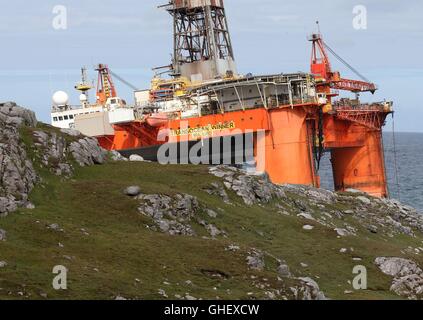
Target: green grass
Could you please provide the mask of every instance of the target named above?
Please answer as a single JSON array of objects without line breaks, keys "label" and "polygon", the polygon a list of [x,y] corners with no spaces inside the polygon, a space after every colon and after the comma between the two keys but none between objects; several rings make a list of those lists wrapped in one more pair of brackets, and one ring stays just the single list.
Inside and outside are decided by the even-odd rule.
[{"label": "green grass", "polygon": [[[7,230],[7,241],[0,242],[0,260],[7,260],[8,266],[0,270],[0,299],[14,299],[18,298],[41,299],[41,293],[47,293],[49,299],[111,299],[119,295],[134,299],[164,299],[157,291],[162,288],[170,298],[188,293],[193,296],[205,299],[248,299],[251,291],[254,298],[265,298],[264,292],[253,285],[252,275],[263,282],[265,278],[272,288],[280,289],[289,296],[289,286],[296,283],[292,280],[283,282],[277,281],[276,262],[271,256],[285,260],[295,275],[314,278],[328,297],[334,299],[395,299],[399,297],[389,292],[391,278],[383,275],[372,263],[377,256],[402,256],[401,251],[409,246],[420,247],[422,238],[397,237],[388,241],[382,236],[364,233],[357,237],[337,238],[336,232],[317,224],[312,232],[301,229],[306,222],[296,217],[278,214],[273,205],[248,207],[235,194],[229,194],[234,205],[227,205],[218,197],[209,195],[201,189],[220,179],[210,176],[206,167],[190,166],[163,166],[151,163],[110,163],[105,165],[77,169],[74,177],[66,181],[42,171],[43,181],[32,193],[31,200],[36,206],[35,210],[21,210],[0,220],[0,228]],[[228,238],[221,237],[215,240],[198,237],[174,237],[149,230],[146,226],[152,223],[150,219],[137,212],[137,201],[124,195],[123,189],[131,185],[139,185],[145,194],[165,194],[186,193],[196,196],[202,204],[218,212],[218,218],[209,221],[228,233]],[[345,295],[344,290],[352,290],[348,281],[354,278],[352,271],[357,263],[368,267],[369,289]],[[248,270],[246,262],[247,252],[253,247],[270,254],[266,258],[266,269],[262,272]],[[55,291],[52,287],[52,270],[55,265],[65,265],[69,270],[67,291]],[[242,249],[235,253],[224,250],[231,244],[239,245]],[[58,223],[64,232],[49,230],[47,225]],[[339,249],[352,247],[355,252],[340,254]],[[423,263],[419,256],[412,256],[416,262]],[[353,261],[354,256],[362,258],[361,262]],[[300,263],[307,263],[309,267],[301,268]],[[185,284],[189,279],[193,285]],[[83,229],[90,234],[85,235]]]}]

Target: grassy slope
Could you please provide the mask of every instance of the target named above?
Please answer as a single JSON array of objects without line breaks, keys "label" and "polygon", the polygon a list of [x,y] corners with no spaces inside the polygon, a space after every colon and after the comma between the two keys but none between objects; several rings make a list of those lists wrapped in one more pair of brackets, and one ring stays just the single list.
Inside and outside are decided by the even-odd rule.
[{"label": "grassy slope", "polygon": [[[402,256],[400,251],[410,246],[416,247],[421,246],[421,239],[398,237],[389,241],[381,236],[367,233],[357,237],[349,237],[338,239],[335,232],[319,225],[310,233],[301,229],[305,222],[296,217],[284,216],[276,213],[272,207],[246,207],[235,194],[230,194],[234,206],[224,204],[218,197],[208,195],[202,189],[218,179],[208,174],[206,167],[181,166],[162,166],[150,163],[111,163],[106,165],[78,169],[74,178],[67,181],[45,174],[44,182],[35,189],[31,198],[36,206],[35,210],[21,210],[0,221],[0,228],[7,230],[8,240],[0,243],[0,260],[8,261],[8,266],[0,270],[0,299],[17,298],[22,297],[36,299],[41,298],[40,293],[47,293],[49,298],[63,299],[110,299],[118,295],[140,299],[161,299],[157,289],[164,289],[171,299],[177,294],[183,296],[187,293],[202,299],[235,299],[250,298],[246,293],[253,292],[255,297],[264,298],[263,292],[252,285],[251,275],[260,279],[267,278],[272,287],[278,288],[283,285],[277,281],[276,263],[268,257],[265,272],[248,271],[245,259],[250,248],[258,248],[286,261],[296,276],[309,276],[316,280],[327,296],[333,299],[364,299],[398,298],[388,291],[392,279],[381,274],[372,263],[377,256]],[[213,223],[228,233],[229,239],[206,240],[201,237],[174,237],[152,231],[145,226],[152,221],[137,213],[137,202],[123,195],[122,190],[129,185],[140,185],[144,193],[160,193],[164,194],[187,193],[198,197],[203,203],[219,212],[219,216]],[[369,268],[369,290],[345,295],[344,290],[352,290],[347,281],[353,279],[352,268],[361,263]],[[61,263],[69,269],[69,290],[57,292],[52,289],[52,268]],[[224,250],[230,244],[240,245],[242,250],[235,253]],[[47,226],[57,222],[65,232],[51,231]],[[354,247],[354,255],[338,253],[340,249]],[[225,273],[225,279],[211,276],[209,271]],[[361,257],[363,262],[354,262],[352,257]],[[414,260],[421,264],[423,260],[413,255]],[[308,268],[300,267],[301,262],[308,264]],[[193,281],[193,285],[185,284],[187,280]],[[83,228],[90,235],[84,235]]]}]

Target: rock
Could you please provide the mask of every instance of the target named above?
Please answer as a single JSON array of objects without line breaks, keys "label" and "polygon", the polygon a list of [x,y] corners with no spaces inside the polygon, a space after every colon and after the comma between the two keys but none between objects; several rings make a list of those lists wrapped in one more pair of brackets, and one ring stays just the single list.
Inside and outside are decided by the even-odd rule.
[{"label": "rock", "polygon": [[340,248],[340,253],[346,253],[348,250],[346,248],[342,248],[341,250]]},{"label": "rock", "polygon": [[126,301],[127,299],[121,296],[116,296],[115,299],[117,301]]},{"label": "rock", "polygon": [[17,106],[14,102],[0,103],[0,199],[0,216],[4,216],[20,207],[24,207],[28,200],[29,194],[39,179],[33,167],[32,162],[28,159],[26,151],[26,145],[20,140],[20,131],[22,126],[32,126],[37,124],[34,113],[30,111]]},{"label": "rock", "polygon": [[375,262],[382,272],[390,276],[395,277],[400,277],[412,274],[418,274],[422,273],[422,271],[415,262],[406,259],[400,258],[392,258],[380,257],[376,258]]},{"label": "rock", "polygon": [[73,129],[64,129],[66,128],[59,130],[63,133],[73,137],[78,137],[82,136],[81,132],[78,131]]},{"label": "rock", "polygon": [[314,229],[314,226],[308,225],[304,225],[303,228],[303,230],[310,231]]},{"label": "rock", "polygon": [[198,299],[190,295],[186,295],[185,298],[186,300],[190,301],[194,301],[198,300]]},{"label": "rock", "polygon": [[368,198],[363,196],[359,196],[358,198],[357,196],[357,200],[361,201],[362,203],[366,205],[370,205],[371,204],[371,200]]},{"label": "rock", "polygon": [[[202,209],[196,197],[185,194],[178,194],[172,197],[161,195],[140,195],[136,198],[142,202],[138,209],[140,213],[152,218],[154,222],[161,232],[171,235],[179,235],[194,236],[195,232],[190,224],[194,218],[197,218]],[[203,223],[204,228],[208,226],[206,223]]]},{"label": "rock", "polygon": [[298,279],[303,283],[302,292],[303,296],[303,300],[327,300],[327,299],[322,291],[321,292],[318,283],[312,279],[308,277],[303,277]]},{"label": "rock", "polygon": [[374,225],[368,225],[367,228],[367,230],[374,234],[377,234],[378,232],[378,227]]},{"label": "rock", "polygon": [[220,197],[223,201],[224,203],[232,205],[230,204],[232,204],[227,193],[224,189],[225,188],[217,183],[212,183],[210,187],[204,189],[204,191],[211,195],[214,195]]},{"label": "rock", "polygon": [[351,235],[349,231],[345,229],[339,228],[335,228],[337,229],[334,229],[337,233],[339,236],[344,237]]},{"label": "rock", "polygon": [[138,186],[130,186],[124,190],[124,194],[128,196],[135,197],[141,194],[141,188]]},{"label": "rock", "polygon": [[33,203],[29,202],[27,202],[27,205],[26,203],[25,208],[29,210],[33,210],[35,209],[35,205]]},{"label": "rock", "polygon": [[206,209],[206,211],[208,215],[210,218],[215,218],[213,219],[217,218],[218,214],[214,211],[210,209]]},{"label": "rock", "polygon": [[297,215],[299,217],[307,220],[316,221],[316,220],[311,214],[305,213],[301,213]]},{"label": "rock", "polygon": [[166,233],[168,233],[171,227],[170,224],[171,223],[167,220],[160,220],[158,223],[159,228],[161,232]]},{"label": "rock", "polygon": [[235,245],[231,245],[229,246],[224,250],[226,251],[230,251],[235,252],[240,250],[240,247]]},{"label": "rock", "polygon": [[0,103],[0,113],[8,118],[9,118],[8,122],[13,122],[12,118],[20,125],[24,125],[30,127],[36,127],[38,123],[34,112],[24,108],[18,106],[13,102],[6,102],[4,103]]},{"label": "rock", "polygon": [[1,229],[0,230],[0,241],[6,241],[6,236],[7,234],[5,230]]},{"label": "rock", "polygon": [[107,151],[103,149],[99,146],[98,141],[94,138],[89,138],[87,137],[71,143],[69,148],[72,155],[79,165],[83,167],[86,166],[91,166],[97,164],[102,164],[106,162]]},{"label": "rock", "polygon": [[47,299],[48,297],[47,293],[43,292],[40,292],[39,294],[42,298]]},{"label": "rock", "polygon": [[216,226],[212,225],[207,225],[206,228],[210,235],[214,238],[218,236],[222,233]]},{"label": "rock", "polygon": [[289,266],[285,263],[287,262],[281,261],[279,264],[277,271],[279,275],[280,276],[284,278],[288,278],[292,276],[291,272],[290,271]]},{"label": "rock", "polygon": [[423,270],[413,261],[401,258],[392,258],[380,257],[375,260],[375,263],[383,273],[394,278],[390,290],[401,296],[411,299],[423,298]]},{"label": "rock", "polygon": [[304,268],[308,268],[309,267],[308,264],[304,263],[300,263],[300,266]]},{"label": "rock", "polygon": [[386,218],[386,222],[395,228],[398,232],[414,237],[414,233],[410,227],[403,226],[401,223],[393,219],[393,218],[389,216]]},{"label": "rock", "polygon": [[60,228],[58,224],[56,223],[49,225],[48,228],[49,229],[56,231],[58,231]]},{"label": "rock", "polygon": [[268,203],[273,199],[281,199],[285,197],[285,194],[281,187],[271,183],[267,177],[263,175],[259,176],[246,175],[244,172],[238,169],[221,165],[223,166],[211,167],[209,170],[210,173],[217,177],[224,179],[225,186],[236,193],[240,197],[241,197],[246,205],[251,205],[259,203]]},{"label": "rock", "polygon": [[7,262],[5,261],[0,261],[0,268],[5,268],[7,266]]},{"label": "rock", "polygon": [[114,150],[112,151],[109,152],[109,153],[111,157],[112,161],[128,161],[128,159],[124,157],[118,152]]},{"label": "rock", "polygon": [[134,162],[143,162],[145,161],[143,157],[139,155],[132,155],[129,157],[129,161]]},{"label": "rock", "polygon": [[263,253],[262,253],[258,251],[254,251],[247,257],[246,261],[247,260],[248,267],[253,270],[262,271],[264,270],[265,266],[264,257]]},{"label": "rock", "polygon": [[159,295],[163,296],[164,298],[168,298],[168,296],[164,290],[163,289],[159,289],[158,291]]}]

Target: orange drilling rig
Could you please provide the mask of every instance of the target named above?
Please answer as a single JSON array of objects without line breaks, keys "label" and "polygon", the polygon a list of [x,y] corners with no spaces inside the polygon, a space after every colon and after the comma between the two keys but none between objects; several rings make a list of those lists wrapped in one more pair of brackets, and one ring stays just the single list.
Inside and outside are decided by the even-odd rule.
[{"label": "orange drilling rig", "polygon": [[[375,92],[377,87],[364,78],[325,44],[320,33],[311,36],[312,48],[311,73],[301,73],[258,75],[240,75],[237,69],[223,0],[171,0],[164,7],[173,18],[174,51],[172,61],[167,71],[168,77],[157,75],[153,78],[150,89],[135,91],[136,105],[132,109],[126,106],[112,110],[110,117],[115,134],[110,140],[98,139],[106,148],[116,150],[126,156],[138,154],[149,160],[156,160],[176,148],[176,158],[171,163],[189,163],[193,160],[183,154],[206,154],[211,156],[203,157],[201,162],[207,164],[210,158],[219,159],[224,152],[221,147],[222,141],[243,141],[243,152],[248,152],[254,160],[257,171],[267,173],[272,182],[279,184],[300,184],[320,187],[319,168],[321,158],[325,152],[331,152],[335,190],[357,189],[379,197],[388,196],[382,141],[382,129],[386,118],[392,111],[392,103],[385,102],[368,104],[359,103],[358,95],[362,92]],[[327,51],[332,53],[363,79],[362,81],[343,79],[338,72],[332,71]],[[335,99],[338,95],[337,90],[345,90],[356,93],[356,99]],[[217,150],[210,151],[210,146],[218,146]],[[248,148],[245,141],[252,138]]]}]

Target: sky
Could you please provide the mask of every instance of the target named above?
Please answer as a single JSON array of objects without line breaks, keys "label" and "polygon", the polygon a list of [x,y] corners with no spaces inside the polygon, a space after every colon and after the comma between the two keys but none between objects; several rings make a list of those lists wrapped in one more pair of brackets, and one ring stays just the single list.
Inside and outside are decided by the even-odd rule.
[{"label": "sky", "polygon": [[[320,28],[326,42],[342,57],[378,86],[380,90],[375,95],[363,94],[362,101],[395,101],[395,131],[412,132],[423,132],[423,107],[421,101],[423,89],[423,0],[341,0],[225,0],[226,9],[238,70],[242,74],[290,73],[300,71],[309,72],[310,66],[311,46],[306,37],[316,31],[316,20],[320,20]],[[70,95],[72,103],[78,104],[78,93],[72,88],[80,79],[80,68],[85,65],[90,71],[90,78],[95,79],[94,64],[105,63],[116,73],[139,88],[148,88],[150,80],[153,75],[152,68],[169,64],[172,50],[172,20],[168,13],[157,6],[165,4],[168,0],[40,0],[36,1],[18,0],[10,1],[0,0],[0,101],[14,101],[35,111],[39,120],[49,122],[52,94],[58,90],[64,90]],[[53,22],[57,14],[52,12],[56,5],[63,5],[67,12],[67,28],[58,30],[53,27]],[[365,6],[367,13],[367,28],[358,30],[354,26],[354,8],[359,5]],[[119,95],[128,101],[132,101],[132,90],[115,80]],[[347,78],[357,78],[333,57],[332,66]],[[392,130],[392,121],[388,120],[386,130]]]}]

